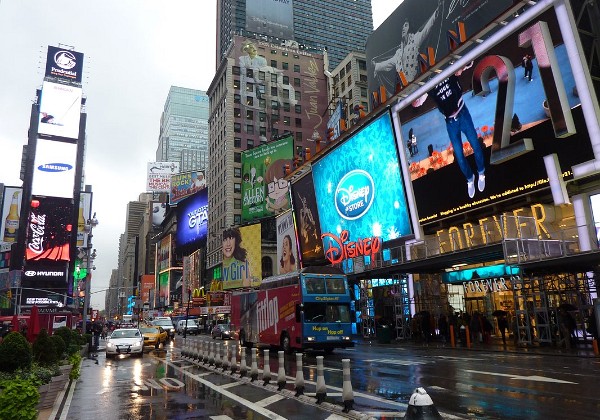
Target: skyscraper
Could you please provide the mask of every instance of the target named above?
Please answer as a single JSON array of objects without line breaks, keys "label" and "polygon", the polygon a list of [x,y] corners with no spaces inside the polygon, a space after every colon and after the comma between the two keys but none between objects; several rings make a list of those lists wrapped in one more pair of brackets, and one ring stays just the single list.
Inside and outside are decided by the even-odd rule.
[{"label": "skyscraper", "polygon": [[156,155],[156,161],[179,162],[181,172],[206,168],[208,163],[208,118],[209,106],[208,97],[204,91],[186,88],[171,86],[161,118],[159,140]]},{"label": "skyscraper", "polygon": [[291,0],[287,2],[274,2],[270,0],[218,0],[217,9],[217,67],[226,55],[232,44],[234,35],[254,36],[261,35],[271,42],[295,41],[301,49],[327,49],[330,63],[329,68],[335,68],[350,51],[364,51],[366,39],[373,30],[371,0]]}]

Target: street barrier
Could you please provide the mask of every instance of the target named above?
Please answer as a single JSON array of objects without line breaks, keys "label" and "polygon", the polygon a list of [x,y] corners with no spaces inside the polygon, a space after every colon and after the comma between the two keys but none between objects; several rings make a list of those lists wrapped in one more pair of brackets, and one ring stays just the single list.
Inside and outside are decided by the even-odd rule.
[{"label": "street barrier", "polygon": [[271,378],[270,364],[269,357],[269,350],[265,348],[264,353],[263,373],[262,376],[263,382],[263,386],[265,386],[270,382]]},{"label": "street barrier", "polygon": [[302,357],[302,353],[296,353],[296,364],[297,368],[296,372],[295,385],[296,397],[303,395],[305,386],[304,379],[303,370]]},{"label": "street barrier", "polygon": [[231,358],[230,364],[231,370],[231,374],[234,374],[237,370],[237,345],[232,345]]},{"label": "street barrier", "polygon": [[408,420],[427,420],[442,419],[431,398],[427,393],[425,389],[421,387],[415,389],[409,400],[408,406],[404,418]]},{"label": "street barrier", "polygon": [[592,344],[593,349],[594,353],[596,356],[600,355],[600,353],[598,345],[598,341],[597,339],[593,339]]},{"label": "street barrier", "polygon": [[225,371],[229,369],[229,361],[230,357],[229,350],[229,345],[230,344],[226,343],[224,345],[224,352],[222,362],[222,370]]},{"label": "street barrier", "polygon": [[204,365],[207,365],[209,362],[209,349],[210,343],[208,342],[204,342],[203,345],[203,357],[202,361]]},{"label": "street barrier", "polygon": [[343,375],[343,381],[342,398],[344,407],[343,412],[348,413],[353,407],[354,398],[350,376],[350,359],[342,359]]},{"label": "street barrier", "polygon": [[452,325],[449,326],[450,332],[450,339],[451,347],[456,347],[454,331],[454,326]]},{"label": "street barrier", "polygon": [[252,355],[250,377],[251,375],[251,382],[255,381],[258,377],[258,373],[257,356],[257,349],[252,349]]},{"label": "street barrier", "polygon": [[324,356],[316,356],[317,364],[317,371],[316,392],[317,404],[321,403],[325,400],[326,396],[326,386],[324,376],[324,367],[323,363],[324,359]]},{"label": "street barrier", "polygon": [[278,390],[280,391],[285,387],[286,383],[286,374],[284,364],[284,351],[278,351],[278,360],[279,364],[277,382],[278,386]]},{"label": "street barrier", "polygon": [[215,343],[215,348],[216,346],[215,353],[215,359],[214,364],[216,368],[219,368],[221,365],[221,343]]}]

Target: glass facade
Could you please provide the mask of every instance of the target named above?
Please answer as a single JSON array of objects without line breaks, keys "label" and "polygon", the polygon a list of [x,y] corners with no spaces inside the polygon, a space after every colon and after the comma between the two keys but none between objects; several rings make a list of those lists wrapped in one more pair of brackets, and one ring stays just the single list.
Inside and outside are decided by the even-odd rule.
[{"label": "glass facade", "polygon": [[161,119],[159,142],[156,155],[157,161],[169,161],[180,162],[180,171],[186,171],[206,168],[208,163],[208,125],[209,99],[204,91],[172,86],[169,92]]}]

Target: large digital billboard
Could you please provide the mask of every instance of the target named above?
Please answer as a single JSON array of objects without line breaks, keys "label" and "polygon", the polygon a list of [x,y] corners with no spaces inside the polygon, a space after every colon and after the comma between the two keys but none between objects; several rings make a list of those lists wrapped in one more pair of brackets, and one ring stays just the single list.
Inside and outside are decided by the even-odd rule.
[{"label": "large digital billboard", "polygon": [[25,259],[28,261],[42,261],[46,260],[55,261],[70,261],[70,246],[72,226],[73,210],[73,204],[72,199],[59,198],[53,197],[32,196],[31,205],[28,218],[26,241]]},{"label": "large digital billboard", "polygon": [[398,85],[411,82],[420,75],[420,54],[427,54],[430,47],[438,61],[449,53],[448,31],[452,31],[458,36],[458,22],[464,23],[464,32],[468,39],[480,31],[497,17],[513,5],[513,0],[479,0],[459,1],[419,0],[405,0],[398,7],[367,39],[366,48],[369,92],[377,92],[380,86],[385,86],[389,99],[396,91]]},{"label": "large digital billboard", "polygon": [[207,183],[205,173],[205,171],[199,170],[195,171],[185,172],[171,176],[171,188],[169,198],[169,204],[174,205],[186,198],[207,187]]},{"label": "large digital billboard", "polygon": [[68,85],[54,83],[45,81],[42,88],[39,119],[38,134],[44,136],[60,137],[70,139],[78,139],[79,135],[82,92],[81,88]]},{"label": "large digital billboard", "polygon": [[294,40],[293,19],[293,0],[288,0],[284,1],[278,0],[246,0],[246,29],[251,32],[289,40]]},{"label": "large digital billboard", "polygon": [[179,162],[149,162],[147,165],[147,191],[156,192],[170,192],[171,180],[172,175],[178,174],[180,170]]},{"label": "large digital billboard", "polygon": [[312,165],[312,173],[325,254],[326,258],[333,263],[355,256],[354,251],[364,248],[366,255],[376,252],[382,241],[387,241],[413,234],[403,179],[401,175],[395,137],[389,112],[385,112],[370,122],[362,129],[349,137],[340,145]]},{"label": "large digital billboard", "polygon": [[276,221],[277,237],[277,274],[283,274],[295,271],[298,269],[299,262],[298,257],[298,250],[294,222],[293,211],[288,211],[288,212],[277,217]]},{"label": "large digital billboard", "polygon": [[[426,224],[549,188],[548,174],[544,161],[545,156],[556,154],[564,180],[572,179],[571,167],[593,158],[572,72],[553,11],[548,11],[538,20],[532,22],[468,65],[441,82],[424,95],[400,112],[402,142],[414,137],[418,146],[412,156],[407,156],[420,224]],[[533,35],[537,39],[535,43],[520,45],[519,38],[524,39]]]},{"label": "large digital billboard", "polygon": [[8,187],[4,186],[3,199],[0,223],[0,233],[2,238],[2,242],[11,243],[17,242],[18,237],[20,213],[22,206],[22,188],[18,187]]},{"label": "large digital billboard", "polygon": [[312,177],[307,175],[292,183],[293,206],[297,228],[298,242],[301,254],[301,266],[304,267],[324,262],[324,256],[317,208],[316,204]]},{"label": "large digital billboard", "polygon": [[32,194],[52,197],[73,198],[74,188],[76,166],[77,144],[42,139],[38,139],[35,154],[32,187]]},{"label": "large digital billboard", "polygon": [[197,248],[206,243],[208,219],[208,190],[205,188],[195,194],[178,203],[177,208],[177,212],[176,247],[178,251],[185,249]]},{"label": "large digital billboard", "polygon": [[56,77],[56,78],[71,82],[81,83],[82,79],[82,73],[84,54],[73,50],[62,49],[52,46],[48,46],[47,55],[45,74],[46,77]]},{"label": "large digital billboard", "polygon": [[91,215],[92,193],[90,192],[80,192],[80,201],[78,210],[77,239],[76,246],[84,248],[87,247],[88,239],[89,232],[86,231],[86,223],[91,219],[92,213]]},{"label": "large digital billboard", "polygon": [[253,149],[247,150],[242,153],[242,220],[246,221],[278,214],[290,209],[290,202],[288,181],[284,179],[286,175],[286,168],[292,168],[292,161],[294,153],[293,137],[287,137]]},{"label": "large digital billboard", "polygon": [[255,287],[259,286],[262,278],[261,251],[261,224],[254,224],[249,226],[239,227],[234,227],[224,230],[222,236],[223,268],[222,272],[223,290],[247,287]]}]

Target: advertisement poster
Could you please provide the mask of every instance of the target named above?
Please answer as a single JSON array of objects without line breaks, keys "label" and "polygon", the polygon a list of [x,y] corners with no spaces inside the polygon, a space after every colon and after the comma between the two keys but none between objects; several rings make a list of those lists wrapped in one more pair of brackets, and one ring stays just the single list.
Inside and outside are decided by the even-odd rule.
[{"label": "advertisement poster", "polygon": [[176,211],[177,215],[176,246],[177,250],[196,248],[203,246],[206,242],[208,227],[208,189],[205,188],[200,191],[178,203]]},{"label": "advertisement poster", "polygon": [[72,225],[73,207],[72,200],[63,198],[32,196],[31,207],[28,219],[28,223],[26,243],[25,258],[28,261],[41,261],[45,260],[56,261],[70,261],[70,246]]},{"label": "advertisement poster", "polygon": [[297,243],[294,224],[294,218],[292,210],[277,217],[276,221],[277,237],[277,270],[273,270],[280,274],[284,274],[297,271],[299,262],[298,257]]},{"label": "advertisement poster", "polygon": [[77,144],[42,139],[38,139],[35,154],[34,167],[32,185],[32,194],[52,197],[73,198],[76,164]]},{"label": "advertisement poster", "polygon": [[192,195],[201,190],[206,188],[207,184],[204,171],[190,171],[171,176],[171,187],[169,199],[169,205],[175,205],[180,201]]},{"label": "advertisement poster", "polygon": [[157,271],[160,272],[167,269],[171,266],[171,261],[172,245],[171,234],[162,239],[157,245],[157,255],[156,259]]},{"label": "advertisement poster", "polygon": [[312,173],[323,241],[325,256],[332,264],[357,255],[353,252],[363,249],[365,256],[376,253],[378,244],[412,234],[411,226],[403,180],[401,176],[395,137],[392,127],[390,114],[386,112],[375,119],[322,158],[312,164]]},{"label": "advertisement poster", "polygon": [[294,182],[292,186],[293,206],[297,226],[298,242],[301,253],[301,266],[305,267],[316,263],[320,263],[324,261],[324,256],[317,208],[316,204],[312,177],[307,175]]},{"label": "advertisement poster", "polygon": [[2,236],[2,242],[9,243],[16,243],[18,238],[19,220],[21,208],[22,192],[22,188],[18,187],[12,187],[4,186],[2,209],[0,224],[0,233]]},{"label": "advertisement poster", "polygon": [[72,139],[78,139],[79,135],[82,92],[82,88],[67,85],[48,82],[44,81],[41,94],[41,99],[39,119],[38,134],[43,135]]},{"label": "advertisement poster", "polygon": [[55,77],[67,81],[81,83],[82,79],[82,73],[84,54],[73,50],[67,50],[52,46],[48,46],[47,55],[45,74],[46,77]]},{"label": "advertisement poster", "polygon": [[77,235],[77,239],[76,246],[85,248],[87,245],[88,237],[88,233],[85,228],[86,224],[92,217],[91,211],[92,197],[92,192],[81,192],[78,212]]},{"label": "advertisement poster", "polygon": [[222,247],[223,251],[223,290],[240,288],[245,287],[258,287],[262,279],[261,250],[261,224],[255,224],[238,228],[234,227],[224,230],[222,235],[223,241]]},{"label": "advertisement poster", "polygon": [[150,192],[169,192],[171,187],[171,179],[172,175],[178,174],[180,170],[179,167],[179,162],[149,162],[147,165],[147,186],[146,190]]},{"label": "advertisement poster", "polygon": [[[406,151],[420,223],[424,225],[549,188],[548,176],[543,157],[556,153],[565,181],[572,177],[570,167],[593,158],[569,60],[552,13],[547,13],[539,19],[548,22],[550,41],[547,49],[540,43],[545,60],[552,64],[540,66],[532,48],[518,48],[518,34],[537,25],[537,19],[487,53],[479,57],[458,76],[451,76],[430,91],[422,104],[416,102],[400,112],[402,139],[416,138],[417,149],[412,148],[412,154]],[[501,84],[493,72],[488,84],[489,92],[484,95],[474,95],[470,87],[479,85],[479,75],[488,63],[501,61],[504,71]],[[551,120],[547,97],[557,90],[562,90],[566,113]],[[462,105],[456,121],[448,121],[442,110],[451,108],[453,96]],[[444,93],[450,106],[439,106],[435,96],[447,87],[454,87],[455,94]],[[448,134],[453,126],[464,122],[463,130],[452,137]],[[567,133],[566,120],[572,120],[574,134]],[[497,156],[504,156],[502,160],[493,159]],[[547,81],[545,88],[542,81],[545,77]],[[560,139],[557,130],[563,130]]]},{"label": "advertisement poster", "polygon": [[268,0],[246,0],[246,29],[251,32],[289,40],[294,39],[293,20],[293,0],[282,1]]},{"label": "advertisement poster", "polygon": [[428,48],[433,48],[434,58],[438,61],[449,53],[448,31],[458,32],[458,22],[463,22],[467,38],[472,37],[514,4],[512,0],[479,0],[459,1],[419,0],[405,0],[367,39],[366,48],[369,92],[377,92],[380,86],[384,86],[390,98],[396,91],[397,86],[403,83],[402,79],[409,83],[420,75],[418,58],[420,54],[427,54]]},{"label": "advertisement poster", "polygon": [[166,212],[166,203],[156,202],[152,202],[150,203],[152,214],[152,225],[154,229],[160,227],[165,218]]},{"label": "advertisement poster", "polygon": [[291,171],[294,152],[293,137],[286,138],[252,149],[244,151],[242,155],[242,220],[248,221],[281,213],[290,209],[290,202],[288,181],[284,179],[287,165]]},{"label": "advertisement poster", "polygon": [[155,288],[155,276],[152,274],[146,274],[141,276],[141,291],[140,298],[141,296],[142,303],[146,303],[150,301],[150,291]]}]

